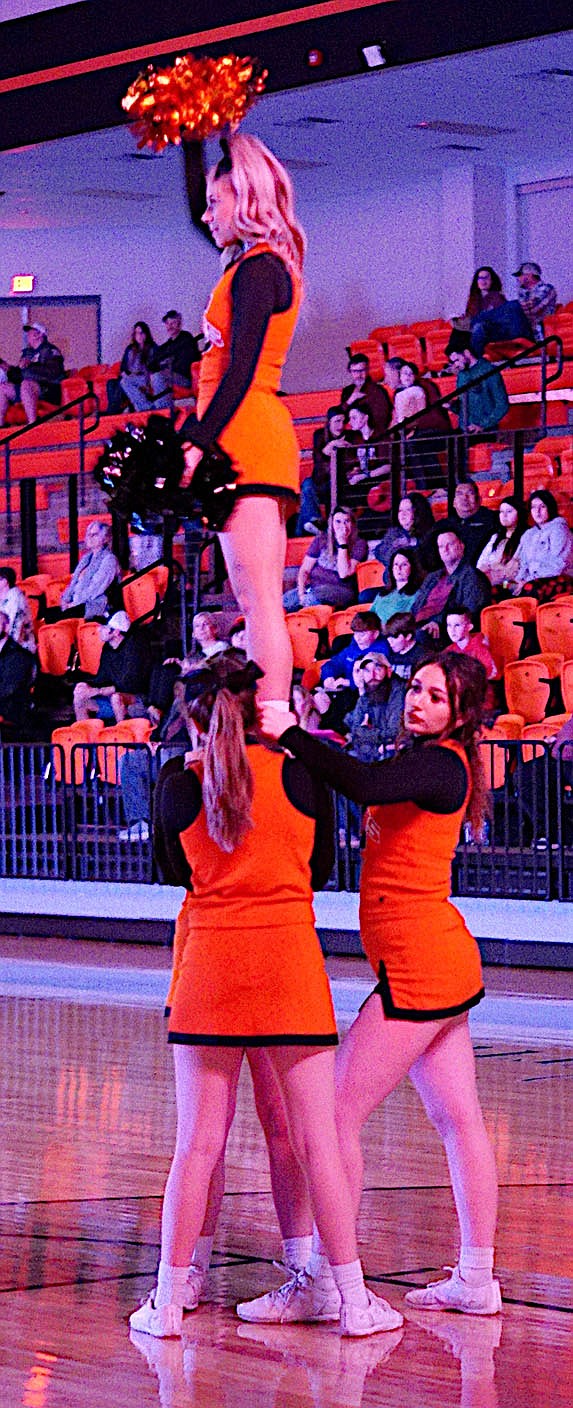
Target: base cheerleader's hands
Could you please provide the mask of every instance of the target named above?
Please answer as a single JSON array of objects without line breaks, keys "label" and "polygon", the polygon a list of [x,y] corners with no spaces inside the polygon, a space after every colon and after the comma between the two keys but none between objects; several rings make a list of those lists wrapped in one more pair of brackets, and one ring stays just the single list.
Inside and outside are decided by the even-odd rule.
[{"label": "base cheerleader's hands", "polygon": [[198,465],[201,460],[203,453],[202,449],[188,442],[183,445],[185,468],[179,484],[181,488],[188,488],[191,483]]},{"label": "base cheerleader's hands", "polygon": [[263,737],[273,741],[279,741],[282,735],[290,728],[298,725],[298,720],[295,714],[289,711],[277,708],[273,701],[262,701],[257,703],[257,711],[260,730]]}]

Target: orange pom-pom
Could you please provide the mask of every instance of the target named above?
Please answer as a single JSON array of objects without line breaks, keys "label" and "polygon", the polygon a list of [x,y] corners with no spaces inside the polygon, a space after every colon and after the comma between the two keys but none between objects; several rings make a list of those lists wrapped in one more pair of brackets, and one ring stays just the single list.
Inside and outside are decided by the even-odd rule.
[{"label": "orange pom-pom", "polygon": [[229,54],[216,59],[208,57],[199,58],[190,53],[177,57],[172,67],[156,70],[150,63],[130,86],[122,102],[123,108],[130,116],[139,147],[151,146],[158,151],[171,144],[180,144],[183,138],[203,140],[224,128],[236,129],[246,113],[264,90],[267,74],[254,59]]}]

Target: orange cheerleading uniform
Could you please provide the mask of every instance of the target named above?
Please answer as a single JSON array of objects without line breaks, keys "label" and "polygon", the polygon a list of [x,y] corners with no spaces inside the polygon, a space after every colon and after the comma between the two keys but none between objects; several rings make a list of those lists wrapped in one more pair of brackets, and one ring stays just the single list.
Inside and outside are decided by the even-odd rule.
[{"label": "orange cheerleading uniform", "polygon": [[[184,825],[175,839],[190,870],[190,885],[176,925],[173,972],[168,998],[170,1043],[257,1046],[292,1044],[327,1046],[338,1042],[330,988],[314,923],[311,882],[311,857],[316,843],[317,823],[314,817],[303,813],[286,792],[285,771],[301,765],[255,743],[247,748],[254,779],[253,826],[233,853],[224,853],[208,835],[204,808],[200,801],[201,765],[163,781],[159,795],[160,814],[155,824],[171,834],[171,848],[179,816]],[[185,825],[185,791],[194,795],[191,824]]]},{"label": "orange cheerleading uniform", "polygon": [[[387,761],[369,765],[338,755],[332,755],[312,737],[294,728],[287,731],[281,741],[310,768],[355,801],[367,803],[366,840],[361,877],[360,926],[364,950],[379,980],[377,987],[387,1017],[417,1021],[431,1020],[458,1014],[479,1002],[484,994],[479,948],[460,914],[449,899],[451,865],[467,803],[470,781],[464,749],[454,741],[402,750]],[[448,804],[447,788],[454,790],[456,805]],[[464,769],[452,762],[452,753]]]},{"label": "orange cheerleading uniform", "polygon": [[301,295],[300,282],[266,244],[258,244],[247,250],[222,276],[211,295],[204,319],[204,333],[210,344],[201,361],[197,405],[197,421],[195,427],[189,422],[189,440],[202,445],[201,424],[230,366],[233,328],[233,285],[239,271],[243,271],[247,262],[257,262],[257,257],[272,255],[291,287],[290,306],[283,311],[273,312],[267,323],[252,374],[245,392],[230,418],[216,434],[217,441],[229,455],[238,474],[238,495],[263,494],[297,497],[299,492],[299,449],[289,411],[278,395],[283,367],[296,325]]}]

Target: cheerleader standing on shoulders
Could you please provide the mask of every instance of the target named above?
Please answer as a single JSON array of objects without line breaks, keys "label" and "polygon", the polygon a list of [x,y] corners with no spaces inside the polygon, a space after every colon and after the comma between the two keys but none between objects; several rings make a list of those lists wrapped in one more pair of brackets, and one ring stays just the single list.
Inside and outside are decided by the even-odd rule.
[{"label": "cheerleader standing on shoulders", "polygon": [[238,133],[222,144],[225,154],[207,177],[207,207],[203,217],[217,246],[223,251],[224,272],[213,292],[205,314],[204,334],[210,344],[201,362],[196,416],[189,416],[182,428],[186,465],[182,486],[190,484],[203,450],[216,440],[231,458],[238,475],[237,504],[219,537],[231,585],[246,622],[247,651],[265,673],[258,692],[287,708],[292,674],[292,652],[282,604],[283,576],[286,554],[286,520],[288,504],[296,505],[299,492],[299,449],[288,408],[278,394],[282,370],[297,320],[301,297],[305,237],[295,218],[292,186],[287,172],[268,148],[256,138]]},{"label": "cheerleader standing on shoulders", "polygon": [[[312,735],[285,724],[284,714],[261,705],[262,728],[332,787],[368,809],[359,916],[363,946],[379,980],[342,1044],[337,1065],[337,1119],[344,1164],[357,1214],[364,1176],[360,1132],[367,1118],[408,1073],[445,1146],[460,1230],[461,1251],[451,1277],[407,1293],[406,1300],[420,1309],[461,1311],[473,1315],[492,1315],[501,1310],[500,1286],[492,1275],[497,1207],[497,1173],[477,1094],[475,1066],[467,1013],[484,996],[479,950],[457,909],[449,901],[451,864],[465,815],[478,832],[485,816],[486,794],[478,746],[486,682],[485,671],[474,659],[446,654],[414,671],[405,699],[403,729],[393,759],[369,765],[325,747]],[[314,1266],[316,1291],[323,1295],[332,1283],[325,1250],[315,1238]],[[247,1308],[248,1319],[265,1319],[261,1297]]]},{"label": "cheerleader standing on shoulders", "polygon": [[[186,878],[188,892],[180,914],[169,1003],[169,1040],[174,1047],[177,1112],[176,1148],[164,1195],[158,1284],[144,1305],[129,1318],[133,1329],[160,1337],[180,1335],[191,1254],[203,1225],[211,1177],[225,1146],[229,1112],[245,1047],[266,1048],[286,1106],[292,1143],[305,1169],[313,1215],[331,1265],[336,1294],[334,1307],[324,1302],[314,1319],[339,1320],[343,1335],[362,1336],[400,1327],[402,1316],[366,1289],[357,1250],[353,1204],[340,1156],[334,1112],[334,1051],[337,1039],[330,989],[314,924],[311,878],[323,885],[331,866],[331,855],[319,866],[326,839],[318,822],[324,807],[321,788],[301,764],[254,741],[257,668],[222,656],[189,678],[186,689],[196,694],[187,707],[192,721],[205,737],[202,760],[183,771],[179,759],[172,760],[160,777],[156,811],[159,856]],[[296,1278],[299,1296],[309,1298],[313,1284],[303,1271]]]}]

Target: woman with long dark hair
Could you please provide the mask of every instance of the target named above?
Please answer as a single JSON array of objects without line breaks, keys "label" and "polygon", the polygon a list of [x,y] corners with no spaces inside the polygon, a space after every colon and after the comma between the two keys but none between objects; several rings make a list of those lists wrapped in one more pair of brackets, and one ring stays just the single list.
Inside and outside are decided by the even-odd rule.
[{"label": "woman with long dark hair", "polygon": [[[497,1205],[496,1168],[478,1099],[467,1012],[484,996],[479,951],[458,910],[449,901],[451,863],[465,817],[478,835],[486,812],[486,789],[479,752],[481,721],[486,684],[485,671],[475,660],[452,653],[415,668],[405,698],[403,727],[393,759],[369,765],[324,747],[315,737],[289,725],[273,708],[261,706],[262,728],[336,790],[368,808],[360,909],[362,943],[379,981],[344,1040],[338,1065],[338,1126],[346,1171],[358,1211],[363,1173],[360,1133],[365,1120],[408,1073],[445,1145],[460,1230],[461,1250],[450,1278],[408,1293],[407,1300],[420,1308],[490,1315],[501,1310],[500,1286],[492,1276]],[[316,1280],[322,1293],[330,1282],[326,1259]]]},{"label": "woman with long dark hair", "polygon": [[414,549],[407,547],[397,547],[392,554],[388,567],[389,591],[378,593],[370,607],[379,617],[383,627],[395,613],[405,611],[415,613],[417,597],[425,576]]},{"label": "woman with long dark hair", "polygon": [[142,410],[157,409],[168,406],[172,403],[169,397],[154,398],[151,377],[151,369],[156,346],[149,325],[142,320],[138,320],[133,327],[131,339],[124,351],[120,366],[119,386],[132,410]]},{"label": "woman with long dark hair", "polygon": [[518,546],[518,563],[514,588],[516,594],[524,593],[534,596],[540,602],[549,601],[560,593],[569,592],[573,586],[573,535],[565,518],[560,514],[557,501],[550,490],[539,488],[531,492],[528,505],[533,524],[523,535]]},{"label": "woman with long dark hair", "polygon": [[[188,889],[177,926],[169,1009],[169,1039],[174,1048],[178,1124],[176,1148],[166,1187],[162,1217],[161,1256],[156,1289],[130,1320],[132,1328],[159,1337],[180,1335],[192,1252],[203,1225],[211,1179],[224,1150],[229,1117],[245,1048],[265,1048],[286,1105],[292,1143],[305,1170],[312,1209],[331,1263],[337,1294],[293,1317],[280,1296],[272,1318],[339,1320],[343,1334],[363,1336],[399,1327],[403,1318],[386,1303],[366,1290],[357,1251],[353,1206],[338,1147],[334,1110],[334,1050],[337,1040],[332,1001],[313,916],[311,882],[323,885],[331,866],[327,839],[333,820],[322,790],[298,762],[255,742],[257,666],[220,656],[188,678],[188,716],[203,742],[200,758],[183,771],[174,759],[169,777],[160,776],[156,801],[156,828],[162,871],[173,869]],[[296,1272],[298,1302],[311,1299],[312,1283],[304,1272]]]},{"label": "woman with long dark hair", "polygon": [[522,538],[528,527],[528,517],[527,506],[513,494],[501,501],[498,511],[499,525],[483,549],[476,565],[477,569],[485,574],[496,591],[511,590],[518,574],[518,549]]},{"label": "woman with long dark hair", "polygon": [[473,319],[483,312],[501,306],[506,300],[502,290],[502,285],[500,277],[491,266],[480,266],[476,271],[471,283],[466,308],[466,317]]},{"label": "woman with long dark hair", "polygon": [[282,605],[282,580],[286,556],[286,519],[289,502],[295,504],[299,491],[299,449],[287,405],[278,395],[282,370],[297,320],[301,300],[305,236],[295,217],[293,190],[289,175],[271,151],[253,136],[235,133],[225,145],[224,155],[207,177],[207,207],[203,218],[222,253],[223,273],[212,294],[204,318],[204,333],[209,345],[201,360],[196,416],[189,416],[181,430],[186,443],[184,487],[190,483],[203,451],[216,440],[228,454],[238,475],[237,503],[219,537],[231,585],[245,619],[248,652],[264,672],[259,692],[288,706],[292,669],[292,651]]}]

